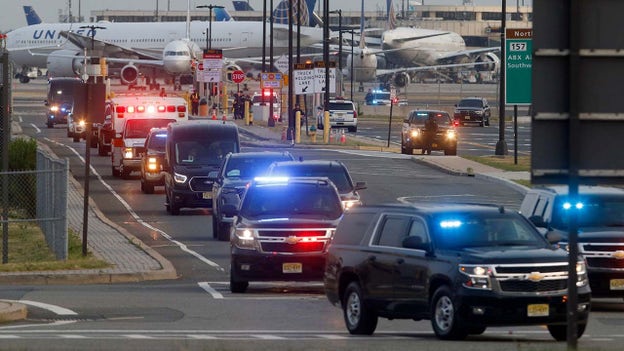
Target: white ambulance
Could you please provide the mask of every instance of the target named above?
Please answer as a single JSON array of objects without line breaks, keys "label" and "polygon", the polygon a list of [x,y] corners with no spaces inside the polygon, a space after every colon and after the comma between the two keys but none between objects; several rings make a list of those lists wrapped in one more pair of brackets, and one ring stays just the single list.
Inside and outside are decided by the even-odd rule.
[{"label": "white ambulance", "polygon": [[188,122],[188,110],[186,100],[181,97],[163,97],[148,95],[129,95],[111,98],[106,104],[106,109],[111,115],[111,160],[113,176],[127,178],[134,171],[140,171],[142,156],[145,152],[145,140],[151,128],[158,128],[165,127],[170,123]]}]

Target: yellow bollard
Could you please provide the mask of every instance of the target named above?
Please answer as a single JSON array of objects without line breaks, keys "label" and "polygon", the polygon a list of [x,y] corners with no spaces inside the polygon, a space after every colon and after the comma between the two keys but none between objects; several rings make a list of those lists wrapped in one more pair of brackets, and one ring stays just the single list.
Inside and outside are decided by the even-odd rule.
[{"label": "yellow bollard", "polygon": [[295,143],[299,144],[300,142],[301,144],[301,112],[299,111],[297,111],[295,115]]},{"label": "yellow bollard", "polygon": [[317,130],[315,125],[314,124],[310,126],[309,134],[312,143],[316,143],[316,138]]},{"label": "yellow bollard", "polygon": [[323,128],[324,126],[323,135],[323,141],[326,145],[327,144],[329,143],[330,127],[329,115],[329,111],[325,111],[324,114],[324,119]]},{"label": "yellow bollard", "polygon": [[244,113],[245,125],[253,125],[253,116],[250,111],[249,106],[250,108],[249,101],[245,101],[244,104]]}]

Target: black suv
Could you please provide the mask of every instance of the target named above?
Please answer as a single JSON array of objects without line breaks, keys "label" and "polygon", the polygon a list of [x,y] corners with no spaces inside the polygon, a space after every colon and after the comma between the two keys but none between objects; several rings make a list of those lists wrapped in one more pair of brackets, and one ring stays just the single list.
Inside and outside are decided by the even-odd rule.
[{"label": "black suv", "polygon": [[459,125],[463,125],[466,123],[478,123],[481,127],[490,125],[491,110],[486,98],[480,97],[468,97],[460,100],[459,103],[455,104],[455,111],[454,116],[455,120]]},{"label": "black suv", "polygon": [[[517,212],[491,205],[422,203],[415,205],[405,204],[356,207],[344,214],[328,250],[324,282],[326,295],[332,304],[342,306],[346,326],[351,334],[373,334],[379,317],[394,319],[430,319],[435,335],[441,339],[462,339],[471,334],[481,334],[490,326],[519,325],[547,325],[552,336],[558,340],[566,340],[568,255],[565,250],[552,244],[525,218]],[[590,292],[584,261],[579,257],[576,269],[578,273],[578,337],[584,333],[590,309]]]},{"label": "black suv", "polygon": [[148,134],[145,143],[145,152],[141,157],[141,191],[147,194],[153,194],[155,186],[164,186],[164,177],[163,166],[166,144],[167,128],[152,128]]},{"label": "black suv", "polygon": [[326,178],[305,178],[266,177],[253,179],[243,197],[239,209],[231,204],[224,205],[222,211],[229,217],[236,216],[232,225],[230,283],[230,291],[238,293],[245,292],[250,281],[322,281],[325,264],[326,249],[343,214],[341,203],[335,186]]},{"label": "black suv", "polygon": [[221,210],[221,206],[227,203],[237,206],[248,184],[252,179],[265,173],[271,163],[281,161],[289,161],[295,158],[288,152],[247,152],[245,153],[233,153],[226,155],[219,171],[215,174],[210,176],[216,178],[213,187],[213,207],[212,214],[213,234],[214,238],[224,241],[230,240],[230,228],[233,218],[224,215]]},{"label": "black suv", "polygon": [[404,120],[402,125],[401,144],[401,152],[404,154],[413,154],[414,149],[422,149],[424,154],[425,132],[425,123],[430,115],[434,118],[438,127],[436,134],[431,144],[431,150],[443,150],[445,155],[457,155],[457,134],[452,120],[447,112],[435,110],[412,110]]},{"label": "black suv", "polygon": [[354,183],[346,166],[342,162],[325,160],[308,160],[304,161],[276,162],[269,167],[268,174],[272,176],[303,177],[327,177],[332,181],[338,190],[343,206],[345,210],[362,203],[358,190],[366,189],[366,183],[362,181]]},{"label": "black suv", "polygon": [[573,211],[578,211],[578,241],[579,253],[585,257],[593,297],[624,297],[624,190],[620,188],[596,186],[579,186],[579,199],[573,202],[568,196],[568,186],[536,187],[528,191],[521,205],[520,212],[535,223],[538,227],[552,231],[561,236],[563,243],[567,242],[569,214]]}]

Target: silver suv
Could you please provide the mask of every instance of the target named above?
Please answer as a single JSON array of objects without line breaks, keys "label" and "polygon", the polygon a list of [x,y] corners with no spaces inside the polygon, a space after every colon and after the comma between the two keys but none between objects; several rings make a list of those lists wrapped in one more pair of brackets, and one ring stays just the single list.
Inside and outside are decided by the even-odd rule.
[{"label": "silver suv", "polygon": [[[355,105],[351,100],[335,99],[329,101],[330,127],[333,128],[342,128],[346,127],[350,132],[357,132],[357,110]],[[317,119],[318,129],[323,129],[324,116],[322,110],[320,110]]]}]

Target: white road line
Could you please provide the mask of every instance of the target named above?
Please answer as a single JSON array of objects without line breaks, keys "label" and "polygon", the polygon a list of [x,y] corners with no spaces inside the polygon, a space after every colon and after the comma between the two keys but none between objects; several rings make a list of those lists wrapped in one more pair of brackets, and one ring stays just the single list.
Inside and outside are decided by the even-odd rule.
[{"label": "white road line", "polygon": [[[212,261],[198,253],[188,248],[188,246],[176,240],[174,240],[172,236],[146,222],[141,218],[138,215],[124,199],[107,183],[103,179],[93,166],[91,166],[91,171],[109,192],[111,192],[137,222],[145,227],[158,233],[164,238],[175,244],[177,246],[183,251],[195,257],[210,266],[220,271],[225,271],[225,269],[221,267],[215,262]],[[84,159],[75,149],[71,147],[48,138],[44,138],[48,141],[67,148],[73,152],[80,159],[82,163],[86,163]]]},{"label": "white road line", "polygon": [[198,285],[212,296],[213,298],[218,299],[223,299],[223,295],[214,289],[206,282],[198,282]]},{"label": "white road line", "polygon": [[15,335],[0,335],[0,339],[18,339],[22,337]]},{"label": "white road line", "polygon": [[217,339],[217,337],[208,335],[187,335],[185,336],[192,339],[205,340],[212,340]]},{"label": "white road line", "polygon": [[334,340],[340,340],[349,339],[349,337],[338,335],[320,334],[315,336],[325,339]]},{"label": "white road line", "polygon": [[132,339],[153,339],[153,337],[147,335],[135,334],[126,334],[120,336]]},{"label": "white road line", "polygon": [[83,335],[69,334],[63,334],[58,336],[61,338],[66,339],[85,339],[88,337]]},{"label": "white road line", "polygon": [[32,306],[41,308],[52,312],[58,315],[64,315],[62,316],[71,315],[77,315],[79,314],[69,309],[64,308],[59,306],[40,302],[27,300],[2,300],[0,301],[14,302]]},{"label": "white road line", "polygon": [[31,123],[30,125],[34,128],[37,134],[41,133],[41,131],[35,124]]},{"label": "white road line", "polygon": [[252,337],[264,340],[282,340],[286,339],[286,338],[275,335],[265,335],[251,334],[250,337]]}]

